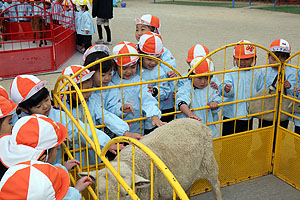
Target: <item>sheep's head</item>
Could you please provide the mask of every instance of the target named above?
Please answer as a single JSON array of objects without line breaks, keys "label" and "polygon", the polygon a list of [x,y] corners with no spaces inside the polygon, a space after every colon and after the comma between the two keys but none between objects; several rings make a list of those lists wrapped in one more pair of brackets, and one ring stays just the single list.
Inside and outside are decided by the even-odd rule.
[{"label": "sheep's head", "polygon": [[[106,169],[102,169],[98,171],[98,183],[99,187],[98,191],[100,195],[100,199],[102,199],[107,200],[105,199],[113,200],[118,199],[118,182],[114,175],[113,175],[108,168],[107,173],[106,175]],[[130,187],[132,188],[132,172],[125,163],[120,164],[120,169],[121,167],[120,174],[121,176]],[[150,186],[150,181],[138,175],[135,175],[135,188],[144,188]],[[130,194],[129,196],[127,192],[120,184],[120,189],[119,198],[120,200],[124,200],[131,199]],[[97,175],[96,171],[92,171],[88,174],[94,180],[96,180]],[[113,162],[111,163],[117,171],[117,166],[117,162]],[[83,172],[78,174],[81,176],[85,176],[88,175],[87,172]],[[107,178],[107,191],[106,188],[106,176]],[[106,196],[108,193],[108,199]]]}]

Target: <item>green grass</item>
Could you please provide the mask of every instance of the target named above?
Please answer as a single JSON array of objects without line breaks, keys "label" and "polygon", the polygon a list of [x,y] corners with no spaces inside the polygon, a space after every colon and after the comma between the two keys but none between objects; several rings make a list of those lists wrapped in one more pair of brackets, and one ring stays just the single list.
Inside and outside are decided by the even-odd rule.
[{"label": "green grass", "polygon": [[[197,2],[179,1],[174,1],[170,0],[172,1],[160,1],[155,3],[158,4],[169,4],[180,5],[197,6],[206,6],[223,7],[232,8],[232,2],[225,3],[223,2]],[[245,7],[249,6],[249,3],[235,3],[235,8],[238,8]]]},{"label": "green grass", "polygon": [[256,9],[269,10],[271,11],[284,12],[298,14],[300,14],[300,6],[296,5],[298,6],[295,5],[285,6],[279,5],[281,6],[276,6],[274,9],[273,6],[257,7],[254,8]]}]

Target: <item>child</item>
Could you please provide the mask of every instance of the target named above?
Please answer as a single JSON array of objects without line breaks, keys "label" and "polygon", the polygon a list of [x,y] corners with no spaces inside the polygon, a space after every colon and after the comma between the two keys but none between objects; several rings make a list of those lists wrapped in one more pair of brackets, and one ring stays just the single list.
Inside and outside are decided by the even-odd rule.
[{"label": "child", "polygon": [[[120,87],[120,93],[123,92],[123,101],[127,104],[131,104],[134,112],[126,114],[123,119],[128,120],[144,117],[151,118],[152,122],[151,129],[146,131],[145,132],[148,133],[156,126],[161,126],[166,124],[160,120],[161,112],[157,106],[158,104],[157,100],[149,93],[146,85],[134,85],[136,86],[124,87]],[[112,81],[115,85],[120,85],[140,82],[141,80],[140,76],[136,73],[137,69],[137,62],[139,58],[138,56],[125,56],[113,58],[117,66],[117,73],[113,74]],[[116,55],[129,53],[133,53],[137,54],[138,52],[134,44],[129,42],[123,41],[115,46],[113,49],[113,55]],[[144,133],[144,123],[143,121],[136,121],[134,122],[129,122],[130,132],[137,132]],[[139,106],[142,102],[142,107]],[[141,116],[142,111],[143,115]]]},{"label": "child", "polygon": [[[281,62],[282,63],[290,57],[291,49],[290,45],[289,44],[286,40],[282,39],[278,39],[274,41],[273,41],[270,46],[270,51],[271,51],[278,57]],[[284,90],[289,94],[293,95],[294,93],[294,87],[296,84],[296,78],[297,70],[286,65],[285,69],[285,73]],[[262,69],[261,72],[263,77],[263,81],[267,80],[266,81],[265,86],[266,90],[273,82],[275,78],[277,82],[278,68],[278,66],[274,67],[269,67],[265,69]],[[262,124],[260,119],[259,120],[259,127],[264,127],[273,125],[273,121],[262,120]],[[268,54],[268,58],[269,64],[278,64],[277,60],[270,54]],[[286,121],[281,121],[280,124],[282,127],[287,128],[288,126],[289,120],[284,120]]]},{"label": "child", "polygon": [[[18,103],[19,108],[18,115],[16,114],[13,115],[13,124],[20,118],[27,115],[36,114],[40,114],[44,115],[48,117],[56,122],[60,122],[64,124],[68,129],[68,137],[74,141],[70,143],[70,148],[76,149],[81,146],[85,146],[86,140],[79,131],[76,126],[72,126],[73,123],[71,119],[62,111],[55,109],[51,106],[51,102],[49,92],[45,87],[47,82],[46,80],[41,81],[36,77],[32,75],[20,75],[15,77],[11,85],[11,99],[16,103]],[[100,146],[102,148],[111,140],[105,133],[100,130],[96,129],[96,134],[97,134]],[[82,121],[78,120],[79,125],[84,128],[85,126],[87,134],[91,138],[93,138],[91,130],[89,126],[86,127],[84,123]],[[62,155],[59,153],[55,162],[56,163],[62,163]],[[113,153],[117,153],[114,151],[117,149],[116,145],[112,145],[109,150]],[[79,159],[80,153],[75,153],[75,159]],[[89,159],[91,164],[95,161],[93,159]],[[92,158],[96,155],[93,154],[91,158]],[[81,143],[79,143],[79,135],[80,139]]]},{"label": "child", "polygon": [[63,6],[62,7],[63,0],[55,0],[53,1],[52,2],[52,13],[51,11],[52,16],[53,24],[59,25],[62,18]]},{"label": "child", "polygon": [[[33,160],[20,163],[8,169],[0,183],[0,195],[2,200],[21,199],[44,199],[46,200],[55,199],[59,200],[64,199],[80,199],[82,198],[79,192],[82,192],[87,186],[91,185],[92,181],[88,176],[84,177],[78,181],[74,188],[73,187],[69,187],[70,183],[70,179],[68,174],[63,168],[54,166],[43,162]],[[18,189],[17,193],[15,189]]]},{"label": "child", "polygon": [[[238,71],[227,73],[225,74],[225,78],[218,89],[220,94],[225,96],[226,98],[225,102],[230,102],[240,100],[248,99],[263,88],[263,79],[260,74],[258,70],[254,69],[250,69],[248,70]],[[244,116],[249,114],[249,102],[239,102],[241,103],[230,104],[223,107],[223,120],[239,117],[245,117],[241,119],[225,122],[223,124],[223,130],[222,134],[223,136],[235,133],[244,132],[242,131],[252,130],[253,123],[253,119]],[[256,63],[256,47],[248,44],[242,44],[234,46],[234,53],[233,57],[234,67],[230,70],[241,69],[251,67]],[[242,42],[251,43],[246,40],[242,40],[238,43],[244,43]]]},{"label": "child", "polygon": [[[220,96],[218,95],[218,91],[212,87],[209,83],[212,78],[212,75],[207,76],[195,77],[185,82],[183,86],[179,88],[177,95],[177,99],[178,105],[179,110],[182,111],[185,116],[201,121],[204,123],[209,123],[213,122],[213,112],[216,113],[220,110],[218,105],[222,100]],[[205,73],[214,72],[214,65],[212,61],[208,58],[199,65],[194,69],[192,75],[202,74]],[[190,66],[190,70],[194,68],[203,58],[202,56],[193,59]],[[216,125],[210,125],[208,126],[212,131],[214,138],[220,136],[216,128]],[[207,110],[205,109],[192,111],[189,109],[194,108],[204,107],[208,105],[211,108]],[[179,119],[183,115],[178,115]]]},{"label": "child", "polygon": [[[123,124],[125,123],[128,127],[127,123],[120,119],[122,115],[121,97],[117,88],[113,88],[113,89],[93,91],[89,100],[90,102],[95,101],[102,107],[111,114],[112,118],[111,117],[111,122],[118,126],[118,124]],[[90,71],[95,71],[94,75],[92,76],[93,86],[98,87],[112,86],[111,80],[112,76],[113,64],[112,60],[108,60],[101,63],[101,69],[99,64],[95,65],[89,68]],[[86,66],[95,61],[109,56],[110,54],[109,48],[106,45],[96,44],[87,49],[83,56],[84,66]],[[130,127],[124,132],[120,132],[118,131],[115,133],[116,130],[110,130],[107,128],[103,131],[112,138],[118,136],[126,136],[131,137],[136,139],[140,139],[141,135],[137,133],[132,133],[128,131]],[[123,105],[123,112],[129,112],[133,111],[132,107],[128,104]],[[101,110],[98,112],[102,112],[102,108]],[[100,123],[102,125],[102,119]]]},{"label": "child", "polygon": [[[0,140],[0,144],[2,148],[0,155],[1,161],[0,163],[5,172],[9,168],[19,163],[25,162],[30,160],[39,161],[51,164],[55,161],[57,153],[57,148],[65,139],[67,135],[67,130],[62,124],[54,122],[54,121],[47,117],[42,115],[33,115],[29,116],[26,116],[17,121],[13,129],[12,134],[2,136]],[[86,185],[81,181],[77,182],[75,188],[70,187],[65,199],[81,199],[81,196],[79,192],[83,191],[91,182]],[[80,163],[76,160],[69,160],[63,165],[57,164],[57,166],[61,167],[67,172]],[[3,171],[0,172],[3,174]],[[5,180],[5,177],[2,178]]]},{"label": "child", "polygon": [[[101,43],[110,45],[112,44],[111,39],[111,31],[109,25],[110,19],[114,18],[113,17],[113,4],[112,0],[101,1],[97,0],[93,0],[93,5],[92,14],[93,18],[97,17],[97,26],[99,39],[96,42],[96,44],[101,44]],[[107,37],[107,41],[103,41],[102,29],[101,26],[103,25],[106,32]]]},{"label": "child", "polygon": [[[150,31],[158,34],[161,35],[160,28],[161,28],[161,24],[158,17],[154,16],[150,14],[146,14],[141,17],[136,19],[136,30],[135,37],[136,35],[136,40],[139,41],[141,36],[145,33]],[[168,83],[171,87],[172,91],[169,96],[167,102],[169,102],[165,105],[166,111],[167,112],[174,112],[175,100],[174,98],[175,94],[175,86],[174,81],[172,81]],[[168,49],[164,47],[164,51],[161,55],[160,59],[172,66],[172,67],[176,69],[176,61],[172,54]],[[176,75],[174,71],[173,71],[168,67],[163,64],[161,64],[161,66],[166,73],[167,73],[169,78],[173,78],[177,76]],[[172,116],[168,116],[166,117],[162,117],[163,122],[164,121],[169,121]]]},{"label": "child", "polygon": [[90,13],[89,12],[88,3],[87,1],[89,0],[81,0],[79,4],[82,13],[81,13],[78,23],[78,28],[76,31],[78,35],[79,39],[79,45],[81,45],[81,48],[78,50],[82,53],[84,53],[86,49],[93,45],[91,43],[92,39],[92,35],[95,33],[95,29],[92,17]]},{"label": "child", "polygon": [[11,120],[12,122],[12,115],[15,111],[17,107],[17,104],[8,99],[7,100],[4,96],[0,96],[0,136],[4,135],[5,134],[10,134],[12,129]]},{"label": "child", "polygon": [[[119,136],[132,136],[135,134],[129,132],[129,127],[127,123],[122,120],[114,114],[106,110],[105,108],[102,110],[101,102],[96,98],[90,98],[92,92],[84,92],[83,95],[87,104],[90,113],[93,120],[94,124],[98,125],[105,124],[109,130],[110,130],[114,133]],[[91,72],[87,69],[81,72],[81,80],[76,77],[73,79],[78,85],[81,89],[88,89],[92,87],[93,81],[92,77],[94,76],[94,71]],[[80,116],[79,117],[80,120],[84,121],[86,120],[82,117],[86,115],[81,112],[83,109],[79,100],[76,95],[72,95],[71,99],[68,95],[68,105],[70,108],[72,104],[72,113],[74,117]],[[68,67],[63,70],[62,75],[67,75],[72,76],[84,67],[77,65],[78,66],[73,65]],[[76,110],[77,105],[77,101],[79,104]]]},{"label": "child", "polygon": [[[153,56],[159,58],[160,58],[164,50],[162,40],[160,35],[150,32],[148,32],[143,35],[140,38],[138,45],[140,53]],[[168,74],[158,65],[158,61],[149,58],[143,57],[142,60],[142,70],[142,79],[146,81],[164,79],[168,78]],[[168,104],[170,94],[172,94],[171,87],[168,82],[164,81],[159,83],[161,84],[155,83],[149,84],[148,87],[151,92],[152,96],[158,100],[159,96],[160,104],[159,108],[163,113],[169,113]],[[174,119],[173,115],[165,117],[165,122],[168,122]]]},{"label": "child", "polygon": [[[195,45],[189,49],[188,53],[188,57],[187,57],[186,61],[190,68],[190,64],[193,59],[200,56],[204,57],[209,54],[209,50],[205,45],[199,44],[197,44]],[[214,88],[214,89],[218,89],[219,82],[216,76],[213,76],[210,82],[210,86]],[[179,79],[177,82],[177,89],[181,87],[184,83],[184,82],[189,80],[185,79]],[[182,75],[185,76],[189,73],[187,72]]]}]

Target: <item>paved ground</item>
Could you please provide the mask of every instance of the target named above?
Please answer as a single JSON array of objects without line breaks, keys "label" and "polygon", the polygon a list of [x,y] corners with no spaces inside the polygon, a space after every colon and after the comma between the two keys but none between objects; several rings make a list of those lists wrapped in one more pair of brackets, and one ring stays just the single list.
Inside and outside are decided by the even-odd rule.
[{"label": "paved ground", "polygon": [[[162,24],[162,35],[165,46],[170,49],[177,61],[177,67],[181,73],[186,71],[188,67],[185,61],[188,49],[197,43],[201,43],[207,46],[211,51],[224,45],[236,42],[242,39],[247,39],[255,43],[268,47],[272,41],[279,38],[283,38],[289,41],[292,47],[292,51],[296,52],[300,50],[299,24],[300,20],[300,15],[259,10],[247,8],[233,8],[187,6],[153,4],[152,0],[126,0],[127,8],[114,8],[114,18],[111,22],[111,26],[113,43],[110,47],[124,40],[136,43],[134,19],[144,14],[150,13],[159,17]],[[222,189],[225,200],[246,199],[270,199],[274,200],[285,199],[300,199],[300,192],[291,187],[282,181],[272,175],[227,187]],[[45,79],[49,81],[48,88],[52,89],[61,70],[65,67],[71,64],[81,64],[81,60],[82,54],[77,53],[56,72],[46,75],[39,75],[40,79]],[[193,200],[208,199],[212,199],[210,192],[193,198]],[[9,90],[11,79],[0,81],[0,84]],[[94,35],[93,41],[98,40],[97,35]],[[217,63],[221,61],[216,60]]]}]

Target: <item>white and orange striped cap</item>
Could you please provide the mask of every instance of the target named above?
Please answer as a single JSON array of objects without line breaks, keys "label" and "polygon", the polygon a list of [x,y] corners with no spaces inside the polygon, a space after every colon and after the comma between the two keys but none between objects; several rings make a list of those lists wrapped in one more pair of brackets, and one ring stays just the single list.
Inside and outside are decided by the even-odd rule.
[{"label": "white and orange striped cap", "polygon": [[18,105],[19,104],[15,103],[12,101],[2,96],[0,96],[0,118],[3,118],[7,116],[12,115],[15,111]]},{"label": "white and orange striped cap", "polygon": [[204,57],[202,56],[200,56],[195,58],[191,61],[190,65],[190,69],[192,69],[196,66],[197,66],[193,71],[193,73],[198,74],[213,72],[215,71],[215,68],[213,63],[211,59],[207,58],[201,63],[198,66],[198,64]]},{"label": "white and orange striped cap", "polygon": [[135,21],[136,24],[143,24],[148,26],[152,26],[157,30],[158,34],[160,34],[161,24],[159,18],[150,14],[145,14],[147,15],[144,15],[140,18],[136,18]]},{"label": "white and orange striped cap", "polygon": [[9,97],[8,93],[5,89],[5,88],[0,85],[0,96],[2,96],[6,98],[7,99],[9,99]]},{"label": "white and orange striped cap", "polygon": [[[244,59],[251,58],[255,56],[256,56],[256,47],[252,45],[248,44],[243,44],[241,45],[236,45],[234,48],[234,50],[233,57],[237,59]],[[237,43],[251,43],[250,41],[246,40],[242,40]]]},{"label": "white and orange striped cap", "polygon": [[83,61],[85,61],[88,55],[89,55],[95,52],[103,52],[107,54],[108,55],[110,55],[110,51],[108,47],[106,45],[100,44],[96,44],[92,46],[87,49],[83,55]]},{"label": "white and orange striped cap", "polygon": [[[73,78],[74,82],[79,85],[80,81],[83,82],[90,79],[94,75],[95,71],[89,71],[88,69],[84,69],[86,70],[81,71],[81,73],[74,77]],[[84,66],[78,65],[72,65],[67,67],[62,71],[62,75],[65,75],[72,76],[77,72],[83,68],[84,68]],[[68,90],[68,83],[65,88]]]},{"label": "white and orange striped cap", "polygon": [[64,125],[55,122],[51,119],[43,115],[35,114],[34,115],[26,116],[19,119],[13,127],[11,135],[5,135],[0,138],[0,144],[1,148],[0,155],[2,162],[5,166],[10,167],[18,163],[23,162],[30,160],[37,160],[43,155],[44,151],[56,147],[62,143],[67,136],[67,130]]},{"label": "white and orange striped cap", "polygon": [[285,40],[283,39],[278,39],[274,41],[273,41],[270,46],[270,51],[275,52],[291,53],[291,48],[290,44]]},{"label": "white and orange striped cap", "polygon": [[32,75],[20,75],[16,77],[13,79],[10,90],[11,98],[11,100],[18,104],[24,101],[25,101],[31,97],[43,88],[44,88],[47,82],[46,80],[42,80],[42,81],[38,78]]},{"label": "white and orange striped cap", "polygon": [[39,161],[32,160],[32,161],[23,162],[8,169],[2,178],[0,185],[0,193],[1,199],[6,200],[16,199],[39,200],[43,199],[44,200],[60,200],[64,198],[69,188],[70,180],[68,173],[62,168],[54,166],[50,164]]},{"label": "white and orange striped cap", "polygon": [[151,55],[155,57],[159,57],[164,51],[162,40],[161,36],[155,33],[151,32],[147,32],[141,36],[139,42],[138,41],[139,48],[141,51],[147,54]]},{"label": "white and orange striped cap", "polygon": [[[138,54],[138,51],[136,47],[133,43],[125,41],[119,43],[113,48],[112,53],[114,55],[124,54],[133,53]],[[139,58],[138,56],[124,56],[120,57],[114,58],[114,60],[118,66],[128,66],[136,64]]]},{"label": "white and orange striped cap", "polygon": [[203,56],[203,57],[207,55],[208,53],[209,55],[209,51],[207,47],[203,45],[199,44],[194,45],[192,48],[190,48],[188,52],[188,56],[186,60],[186,62],[190,63],[193,59],[199,56]]}]

